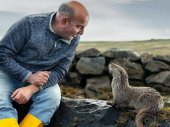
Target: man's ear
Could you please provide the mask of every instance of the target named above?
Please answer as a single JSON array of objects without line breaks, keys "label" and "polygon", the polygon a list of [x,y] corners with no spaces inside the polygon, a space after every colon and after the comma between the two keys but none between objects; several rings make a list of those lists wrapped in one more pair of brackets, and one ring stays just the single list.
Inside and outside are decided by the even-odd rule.
[{"label": "man's ear", "polygon": [[63,17],[61,21],[62,25],[66,25],[68,23],[68,19],[64,17],[64,19]]}]

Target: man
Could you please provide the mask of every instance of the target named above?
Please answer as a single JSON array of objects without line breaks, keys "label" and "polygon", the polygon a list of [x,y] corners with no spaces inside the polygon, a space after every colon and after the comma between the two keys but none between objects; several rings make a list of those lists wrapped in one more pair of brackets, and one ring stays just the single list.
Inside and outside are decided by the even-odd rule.
[{"label": "man", "polygon": [[[52,13],[35,15],[27,16],[22,19],[14,24],[7,32],[0,42],[0,127],[42,127],[49,124],[51,118],[56,110],[59,106],[61,97],[60,89],[58,84],[63,78],[68,71],[70,65],[74,56],[76,47],[77,47],[80,37],[80,35],[83,35],[84,29],[88,22],[89,16],[87,10],[80,2],[74,1],[70,1],[61,5],[56,13]],[[17,112],[13,107],[11,103],[15,101],[20,104],[26,104],[30,99],[33,101],[29,113],[25,117],[22,122],[18,126],[17,117]]]}]

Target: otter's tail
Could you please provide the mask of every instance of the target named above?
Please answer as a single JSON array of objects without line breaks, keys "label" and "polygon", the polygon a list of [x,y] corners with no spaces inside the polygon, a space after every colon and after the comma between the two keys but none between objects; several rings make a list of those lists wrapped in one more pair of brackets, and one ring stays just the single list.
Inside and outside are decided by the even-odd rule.
[{"label": "otter's tail", "polygon": [[150,108],[143,108],[140,110],[139,111],[136,116],[135,121],[135,122],[137,126],[138,127],[144,127],[143,122],[142,122],[144,117],[150,110]]}]

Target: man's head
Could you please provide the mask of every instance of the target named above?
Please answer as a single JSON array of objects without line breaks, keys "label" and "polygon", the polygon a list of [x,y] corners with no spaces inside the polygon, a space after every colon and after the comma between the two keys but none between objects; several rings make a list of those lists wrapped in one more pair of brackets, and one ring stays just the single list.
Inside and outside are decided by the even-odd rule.
[{"label": "man's head", "polygon": [[88,24],[89,16],[87,9],[79,2],[75,1],[71,1],[66,3],[61,4],[53,21],[52,26],[57,35],[64,37],[62,38],[69,40],[73,38],[75,36],[79,34],[79,35],[83,35],[84,29],[87,25]]}]

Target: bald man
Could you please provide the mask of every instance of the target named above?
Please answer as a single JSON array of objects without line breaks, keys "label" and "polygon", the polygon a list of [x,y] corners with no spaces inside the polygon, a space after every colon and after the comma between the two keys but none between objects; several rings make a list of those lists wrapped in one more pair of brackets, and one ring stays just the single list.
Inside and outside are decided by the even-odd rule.
[{"label": "bald man", "polygon": [[[63,78],[67,73],[70,65],[73,59],[75,54],[75,50],[79,42],[80,36],[83,35],[84,29],[87,25],[89,19],[89,15],[87,10],[80,2],[76,1],[69,1],[69,2],[61,4],[57,12],[51,13],[39,14],[26,16],[11,26],[0,42],[0,127],[42,127],[49,124],[51,118],[59,106],[61,97],[60,89],[58,84]],[[17,121],[18,118],[16,110],[13,107],[11,103],[14,101],[20,104],[24,104],[28,102],[31,98],[32,104],[28,113],[19,125]]]}]

